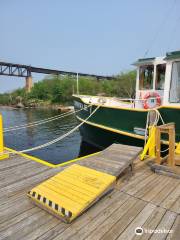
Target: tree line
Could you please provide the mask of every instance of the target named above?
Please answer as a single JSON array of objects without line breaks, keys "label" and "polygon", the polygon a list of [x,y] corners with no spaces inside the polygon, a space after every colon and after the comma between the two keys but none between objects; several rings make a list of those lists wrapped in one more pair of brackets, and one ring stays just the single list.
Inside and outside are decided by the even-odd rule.
[{"label": "tree line", "polygon": [[[77,93],[76,79],[75,77],[66,75],[62,76],[56,76],[50,75],[41,81],[35,83],[30,93],[27,93],[24,88],[20,88],[15,90],[11,92],[0,94],[0,105],[15,105],[19,102],[21,102],[26,106],[36,106],[39,104],[64,104],[64,105],[72,103],[72,95]],[[79,76],[79,94],[84,95],[103,95],[113,97],[133,98],[135,93],[135,71],[129,71],[127,72],[123,72],[116,76],[115,75],[113,80],[98,80],[94,78],[90,77],[83,77]]]}]

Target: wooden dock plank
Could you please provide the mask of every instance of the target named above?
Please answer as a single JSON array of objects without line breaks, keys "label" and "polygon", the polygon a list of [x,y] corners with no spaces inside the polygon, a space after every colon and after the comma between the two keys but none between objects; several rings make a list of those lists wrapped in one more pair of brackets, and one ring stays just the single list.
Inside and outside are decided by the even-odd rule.
[{"label": "wooden dock plank", "polygon": [[[142,210],[146,205],[146,203],[140,200],[134,199],[136,198],[131,198],[131,201],[132,203],[129,208],[128,206],[126,211],[124,211],[121,215],[121,211],[117,212],[114,217],[108,219],[94,232],[88,237],[89,240],[93,239],[96,240],[94,239],[110,240],[108,239],[114,240],[118,238],[121,234],[128,226],[133,220]],[[114,222],[113,220],[114,218]]]},{"label": "wooden dock plank", "polygon": [[[36,166],[32,167],[31,166],[30,162],[28,165],[27,164],[25,169],[24,166],[21,165],[20,169],[17,170],[16,168],[12,171],[11,171],[7,174],[6,172],[1,175],[3,179],[4,178],[6,177],[6,181],[1,181],[0,179],[0,188],[2,188],[8,186],[12,183],[18,178],[18,181],[20,181],[26,178],[36,176],[37,174],[45,172],[47,169],[42,166],[41,166],[37,168]],[[30,171],[29,169],[30,167]]]},{"label": "wooden dock plank", "polygon": [[[122,212],[127,211],[128,202],[130,204],[129,200],[129,196],[128,196],[124,194],[116,203],[115,202],[112,209],[112,205],[105,209],[105,211],[100,214],[95,218],[87,225],[80,229],[81,230],[75,233],[70,239],[78,240],[82,240],[85,238],[87,238],[88,239],[92,232],[96,231],[97,228],[102,225],[105,220],[106,219],[110,217],[112,216],[110,215],[115,215],[115,213],[120,211]],[[96,234],[96,238],[97,240],[97,236]],[[91,238],[92,239],[93,239],[92,235]],[[122,210],[119,210],[120,209]]]},{"label": "wooden dock plank", "polygon": [[[124,170],[134,161],[142,149],[143,148],[130,147],[122,145],[117,144],[113,144],[113,145],[104,150],[97,155],[96,156],[92,156],[78,163],[79,165],[89,167],[102,172],[108,173],[114,176],[119,177]],[[128,152],[127,150],[128,147]]]},{"label": "wooden dock plank", "polygon": [[30,209],[33,207],[32,205],[24,195],[23,197],[25,198],[17,201],[12,202],[9,206],[2,210],[1,209],[0,216],[0,223],[1,223],[16,216],[17,215],[21,214],[21,213]]},{"label": "wooden dock plank", "polygon": [[138,191],[144,187],[155,178],[158,177],[153,174],[148,176],[144,179],[142,179],[144,180],[137,183],[139,184],[137,184],[132,188],[128,190],[126,188],[126,186],[123,191],[127,192],[128,194],[133,195],[138,192]]},{"label": "wooden dock plank", "polygon": [[151,202],[150,201],[154,198],[155,198],[156,195],[163,190],[166,186],[171,180],[170,178],[162,178],[162,181],[158,182],[157,183],[155,187],[150,189],[149,190],[142,198],[143,200]]},{"label": "wooden dock plank", "polygon": [[180,195],[180,181],[177,186],[167,197],[168,198],[166,198],[162,201],[161,206],[167,209],[170,209],[177,200],[179,199]]},{"label": "wooden dock plank", "polygon": [[[167,211],[156,228],[157,229],[162,230],[160,229],[164,230],[162,229],[170,230],[172,227],[174,223],[177,216],[178,215],[172,212],[168,211]],[[166,238],[168,234],[169,233],[164,232],[159,234],[157,233],[153,233],[151,237],[150,236],[150,240],[161,240],[166,239]]]},{"label": "wooden dock plank", "polygon": [[38,183],[43,181],[52,176],[56,173],[64,169],[49,169],[47,172],[45,169],[45,171],[38,174],[34,176],[29,177],[19,181],[19,179],[17,179],[17,181],[5,187],[4,187],[0,190],[0,194],[7,196],[7,195],[11,196],[11,194],[13,195],[18,192],[24,190],[26,191],[27,190],[31,187]]},{"label": "wooden dock plank", "polygon": [[110,206],[113,206],[114,203],[118,201],[118,199],[124,194],[116,191],[113,191],[113,192],[103,198],[92,208],[90,208],[86,214],[87,215],[84,214],[74,221],[73,224],[69,225],[66,224],[66,228],[63,232],[60,228],[60,226],[55,227],[55,229],[52,229],[46,233],[42,235],[39,239],[39,240],[50,239],[53,234],[53,239],[57,236],[62,239],[65,240],[67,240],[76,234],[77,231],[89,224],[89,222],[93,220],[96,216],[102,212],[106,211],[106,208]]},{"label": "wooden dock plank", "polygon": [[14,168],[14,167],[23,165],[28,163],[31,162],[31,161],[22,157],[18,156],[18,158],[15,154],[15,156],[12,157],[12,156],[8,159],[1,161],[0,167],[1,165],[0,172],[5,170],[9,168],[9,169]]},{"label": "wooden dock plank", "polygon": [[162,177],[158,175],[159,176],[156,176],[149,182],[138,191],[133,195],[138,198],[143,198],[143,196],[147,194],[147,192],[148,194],[150,190],[156,188],[156,185],[160,182],[162,181]]},{"label": "wooden dock plank", "polygon": [[153,173],[149,171],[145,170],[141,172],[140,170],[139,174],[134,173],[136,174],[133,176],[132,177],[130,181],[122,186],[121,189],[121,191],[123,191],[127,192],[132,189],[134,189],[134,188],[139,182],[143,182],[146,178],[152,175],[153,175]]},{"label": "wooden dock plank", "polygon": [[151,201],[153,203],[157,205],[160,205],[163,201],[164,200],[168,197],[169,193],[170,195],[172,191],[177,187],[178,183],[176,179],[172,178],[171,177],[171,181],[167,183],[166,187],[161,190]]},{"label": "wooden dock plank", "polygon": [[175,219],[174,223],[171,228],[172,232],[167,235],[167,240],[176,240],[180,238],[180,216],[179,214],[176,218],[176,221]]},{"label": "wooden dock plank", "polygon": [[[137,240],[137,236],[134,236],[131,230],[139,224],[146,228],[159,228],[163,226],[169,227],[174,230],[174,240],[179,236],[179,205],[180,201],[179,190],[179,180],[164,176],[159,176],[151,172],[149,168],[144,162],[135,161],[135,173],[129,180],[119,181],[115,190],[103,198],[71,224],[66,224],[62,222],[46,212],[31,204],[26,195],[27,191],[36,185],[66,168],[64,167],[53,169],[32,161],[21,156],[14,155],[9,160],[0,161],[0,186],[2,186],[0,190],[0,239],[45,240],[45,239],[52,240],[67,240],[71,239],[75,240],[88,239],[96,240],[101,239],[132,239]],[[101,171],[110,171],[118,176],[118,172],[122,166],[123,161],[130,158],[134,151],[138,154],[141,148],[114,144],[96,156],[77,162],[96,168]],[[148,238],[156,239],[157,235],[150,234]],[[141,239],[146,239],[144,234]],[[164,236],[158,238],[163,240]]]},{"label": "wooden dock plank", "polygon": [[[28,208],[27,208],[23,211],[19,213],[20,212],[16,212],[16,214],[17,215],[13,216],[14,215],[6,217],[6,219],[1,219],[0,227],[1,231],[3,231],[12,226],[16,223],[19,222],[24,219],[34,214],[35,213],[39,212],[40,210],[36,208],[31,205],[30,206],[32,207]],[[8,218],[8,222],[7,220]]]},{"label": "wooden dock plank", "polygon": [[173,204],[170,209],[170,210],[179,214],[180,214],[180,197],[178,198],[177,199]]},{"label": "wooden dock plank", "polygon": [[[56,227],[60,224],[59,219],[57,219],[50,215],[49,218],[46,223],[45,223],[41,225],[37,228],[32,231],[23,238],[22,239],[26,240],[37,239],[42,236],[42,232],[45,233]],[[47,238],[45,239],[50,239],[51,236],[52,238],[52,235]]]},{"label": "wooden dock plank", "polygon": [[166,211],[166,210],[160,207],[156,207],[152,213],[141,227],[142,227],[144,234],[140,236],[138,235],[134,236],[133,239],[134,240],[146,240],[150,238],[150,236],[154,233],[147,232],[146,234],[145,230],[152,230],[156,229],[157,226],[160,222],[164,215]]},{"label": "wooden dock plank", "polygon": [[1,230],[1,235],[2,239],[5,238],[9,238],[12,234],[13,232],[13,240],[20,239],[28,233],[32,231],[33,231],[33,229],[37,227],[41,224],[43,224],[45,223],[47,218],[49,218],[49,215],[45,214],[47,213],[42,210],[38,210],[40,211],[33,213],[35,214],[30,215],[30,217],[27,217],[18,222],[15,222],[15,224],[9,227],[2,231]]},{"label": "wooden dock plank", "polygon": [[135,230],[137,227],[141,227],[146,221],[155,209],[157,207],[153,205],[154,204],[148,203],[144,208],[136,217],[131,224],[129,224],[125,231],[116,239],[120,240],[125,239],[131,240],[135,235]]}]

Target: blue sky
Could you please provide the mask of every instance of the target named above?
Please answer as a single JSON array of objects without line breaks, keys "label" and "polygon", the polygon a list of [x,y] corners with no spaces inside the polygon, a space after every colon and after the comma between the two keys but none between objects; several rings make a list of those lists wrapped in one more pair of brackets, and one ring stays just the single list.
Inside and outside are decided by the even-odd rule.
[{"label": "blue sky", "polygon": [[[180,49],[180,32],[178,28],[180,21],[180,1],[178,0],[115,0],[56,0],[0,0],[0,21],[1,25],[0,44],[0,61],[6,61],[62,70],[83,72],[88,73],[109,75],[118,73],[132,68],[131,63],[138,58],[142,57],[147,49],[149,49],[148,56],[154,56],[163,55],[167,51]],[[23,78],[17,78],[0,76],[0,92],[9,91],[19,87],[23,87],[25,82]],[[42,79],[42,75],[34,76],[35,81]]]}]

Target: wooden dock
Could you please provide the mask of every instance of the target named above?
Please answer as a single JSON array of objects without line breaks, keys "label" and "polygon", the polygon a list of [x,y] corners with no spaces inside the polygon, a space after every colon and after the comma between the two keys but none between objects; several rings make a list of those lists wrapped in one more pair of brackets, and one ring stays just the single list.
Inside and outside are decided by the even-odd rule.
[{"label": "wooden dock", "polygon": [[[154,174],[145,163],[138,160],[135,161],[135,166],[134,175],[130,177],[128,174],[124,174],[119,180],[114,191],[104,197],[86,212],[69,225],[63,222],[37,207],[30,202],[26,194],[31,188],[48,178],[63,170],[65,167],[51,168],[43,165],[20,156],[16,155],[7,160],[0,161],[0,235],[0,239],[11,239],[15,240],[24,239],[28,240],[37,239],[60,240],[71,239],[75,240],[86,239],[93,240],[133,239],[171,239],[178,240],[180,235],[180,180],[166,176]],[[86,166],[92,161],[92,166],[96,169],[103,167],[96,164],[97,158],[104,158],[104,171],[109,170],[118,175],[118,160],[128,157],[115,145],[110,151],[105,150],[97,156],[89,157],[89,161],[85,158],[77,163]],[[135,229],[140,226],[145,230],[163,229],[172,230],[172,233],[144,233],[140,236],[135,235]],[[129,155],[133,149],[128,149]]]}]

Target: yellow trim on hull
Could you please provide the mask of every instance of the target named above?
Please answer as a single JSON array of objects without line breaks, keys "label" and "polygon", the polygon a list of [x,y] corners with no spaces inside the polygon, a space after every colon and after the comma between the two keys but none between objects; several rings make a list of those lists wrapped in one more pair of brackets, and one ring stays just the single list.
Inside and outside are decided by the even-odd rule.
[{"label": "yellow trim on hull", "polygon": [[[94,104],[90,103],[94,106],[99,106],[99,105],[104,108],[120,109],[123,110],[135,111],[140,112],[148,112],[150,109],[133,108],[124,107],[110,106],[109,106],[98,104]],[[169,108],[176,109],[180,110],[180,106],[173,106],[164,105],[160,106],[154,109],[160,110],[158,109]],[[72,95],[76,98],[79,98],[83,103],[89,105],[87,104],[91,104],[87,102],[82,99],[83,97],[78,96],[76,95]],[[96,96],[88,96],[91,97],[98,97]]]},{"label": "yellow trim on hull", "polygon": [[53,164],[46,161],[33,156],[27,154],[21,153],[13,149],[6,147],[5,148],[6,150],[21,156],[29,159],[42,164],[48,166],[52,168],[55,168],[69,164],[77,161],[82,160],[85,158],[96,155],[100,152],[98,152],[91,154],[81,157],[73,159],[63,163],[57,164]]},{"label": "yellow trim on hull", "polygon": [[[124,135],[131,137],[134,137],[135,138],[144,140],[144,137],[136,134],[131,133],[116,129],[109,127],[99,124],[94,123],[89,121],[85,121],[85,123],[86,123],[93,126],[97,127],[113,132]],[[83,122],[84,120],[78,116],[76,116],[78,120],[82,121]]]},{"label": "yellow trim on hull", "polygon": [[[114,132],[120,134],[130,137],[131,137],[144,140],[144,137],[139,135],[127,132],[120,130],[119,130],[109,127],[99,124],[94,123],[89,121],[84,121],[83,119],[76,115],[77,119],[82,122],[86,122],[85,123],[99,128],[104,129],[108,131]],[[169,143],[169,141],[166,141],[162,140],[161,142],[166,145],[170,144]],[[177,147],[178,144],[179,143],[175,143]]]}]

